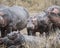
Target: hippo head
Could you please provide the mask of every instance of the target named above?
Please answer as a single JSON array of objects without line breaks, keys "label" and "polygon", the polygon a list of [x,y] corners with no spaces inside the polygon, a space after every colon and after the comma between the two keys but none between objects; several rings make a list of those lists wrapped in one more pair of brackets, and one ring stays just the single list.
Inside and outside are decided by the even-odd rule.
[{"label": "hippo head", "polygon": [[58,8],[52,8],[52,11],[47,12],[51,15],[56,15],[60,16],[60,13]]},{"label": "hippo head", "polygon": [[48,7],[48,9],[46,11],[50,14],[56,14],[60,16],[60,6],[50,6],[52,7]]},{"label": "hippo head", "polygon": [[16,48],[16,46],[14,45],[10,46],[7,48]]},{"label": "hippo head", "polygon": [[37,19],[36,17],[30,17],[27,21],[27,29],[36,29],[38,24]]},{"label": "hippo head", "polygon": [[6,25],[6,21],[7,23],[6,18],[6,16],[4,19],[4,15],[6,15],[2,12],[0,12],[0,27],[5,27]]}]

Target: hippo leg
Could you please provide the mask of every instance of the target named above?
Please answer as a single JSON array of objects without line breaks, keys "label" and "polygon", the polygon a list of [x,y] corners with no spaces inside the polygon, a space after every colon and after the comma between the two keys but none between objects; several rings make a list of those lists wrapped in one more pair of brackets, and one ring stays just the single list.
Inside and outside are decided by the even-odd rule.
[{"label": "hippo leg", "polygon": [[32,30],[27,29],[28,35],[31,35],[36,36],[36,33]]},{"label": "hippo leg", "polygon": [[43,32],[41,30],[40,32],[40,36],[43,36]]},{"label": "hippo leg", "polygon": [[8,33],[12,32],[12,27],[5,27],[7,28],[2,28],[1,31],[1,37],[3,37],[7,35]]},{"label": "hippo leg", "polygon": [[3,29],[1,29],[1,37],[3,37],[7,34],[5,34],[5,30]]},{"label": "hippo leg", "polygon": [[44,32],[46,33],[46,37],[50,36],[49,35],[49,32]]},{"label": "hippo leg", "polygon": [[32,31],[31,30],[27,30],[28,34],[28,35],[32,35]]}]

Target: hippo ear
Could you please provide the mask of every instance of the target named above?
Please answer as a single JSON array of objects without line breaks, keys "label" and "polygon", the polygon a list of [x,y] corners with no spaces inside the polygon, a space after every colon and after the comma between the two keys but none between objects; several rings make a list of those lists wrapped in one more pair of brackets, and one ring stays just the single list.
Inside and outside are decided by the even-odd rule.
[{"label": "hippo ear", "polygon": [[4,15],[4,13],[2,12],[0,12],[0,16]]}]

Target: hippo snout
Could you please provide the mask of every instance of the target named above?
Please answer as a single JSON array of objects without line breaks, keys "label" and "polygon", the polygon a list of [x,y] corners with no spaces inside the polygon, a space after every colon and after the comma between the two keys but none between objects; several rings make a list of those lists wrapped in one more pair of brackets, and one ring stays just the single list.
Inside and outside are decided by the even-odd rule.
[{"label": "hippo snout", "polygon": [[31,25],[27,25],[27,29],[34,29],[35,28],[33,24],[29,24]]}]

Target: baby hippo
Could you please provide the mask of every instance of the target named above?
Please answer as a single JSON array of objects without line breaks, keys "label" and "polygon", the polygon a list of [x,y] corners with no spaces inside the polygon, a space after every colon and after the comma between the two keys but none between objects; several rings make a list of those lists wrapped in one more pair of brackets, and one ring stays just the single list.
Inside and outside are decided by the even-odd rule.
[{"label": "baby hippo", "polygon": [[27,25],[27,29],[28,35],[34,35],[35,36],[37,31],[38,32],[41,34],[43,34],[43,32],[45,32],[47,36],[49,33],[49,31],[52,31],[52,24],[49,19],[47,13],[43,12],[41,13],[36,15],[36,16],[28,18]]}]

